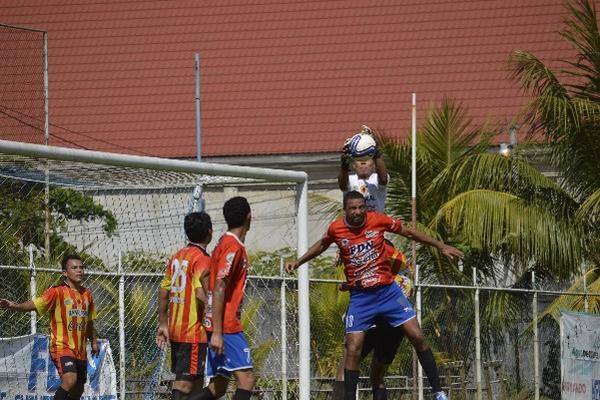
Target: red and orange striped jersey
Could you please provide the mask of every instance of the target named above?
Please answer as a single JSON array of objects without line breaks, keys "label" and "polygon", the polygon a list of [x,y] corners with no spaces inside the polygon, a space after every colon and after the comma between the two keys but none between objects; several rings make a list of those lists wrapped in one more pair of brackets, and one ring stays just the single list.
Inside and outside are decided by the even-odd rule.
[{"label": "red and orange striped jersey", "polygon": [[388,284],[394,281],[394,275],[390,261],[390,252],[384,238],[384,232],[400,233],[402,229],[402,222],[379,212],[367,212],[366,219],[362,227],[353,227],[348,225],[344,216],[330,224],[327,232],[322,239],[328,245],[335,242],[340,250],[340,256],[344,264],[344,270],[349,288],[360,287],[364,288]]},{"label": "red and orange striped jersey", "polygon": [[[243,301],[247,279],[247,272],[249,267],[246,250],[244,245],[234,233],[226,232],[220,239],[215,249],[211,258],[210,285],[211,294],[214,289],[217,279],[227,279],[227,286],[225,292],[225,298],[222,333],[235,333],[243,331],[243,327],[240,320],[241,312],[241,308]],[[208,331],[213,331],[213,326],[212,311],[207,311],[205,325]],[[212,295],[208,297],[212,300]]]},{"label": "red and orange striped jersey", "polygon": [[203,318],[204,306],[202,302],[196,298],[196,289],[202,287],[200,279],[202,270],[210,267],[210,257],[206,251],[197,245],[191,244],[181,249],[171,257],[161,284],[161,288],[169,292],[169,307],[168,314],[169,336],[171,341],[187,343],[206,343],[207,339],[205,330],[202,324]]},{"label": "red and orange striped jersey", "polygon": [[50,287],[39,297],[33,300],[38,314],[49,312],[51,321],[51,334],[50,351],[52,359],[58,359],[62,357],[72,357],[79,360],[87,360],[86,347],[87,332],[88,322],[96,319],[96,312],[91,292],[88,288],[75,289],[65,284]]}]

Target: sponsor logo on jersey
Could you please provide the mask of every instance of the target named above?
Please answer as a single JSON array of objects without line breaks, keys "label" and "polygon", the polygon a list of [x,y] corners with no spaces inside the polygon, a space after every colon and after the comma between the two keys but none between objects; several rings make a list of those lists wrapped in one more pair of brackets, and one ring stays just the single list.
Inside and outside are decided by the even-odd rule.
[{"label": "sponsor logo on jersey", "polygon": [[350,246],[349,249],[350,256],[352,257],[373,249],[374,247],[374,243],[371,239],[369,241]]},{"label": "sponsor logo on jersey", "polygon": [[342,238],[341,241],[341,246],[345,247],[348,246],[350,242],[349,239],[345,238]]},{"label": "sponsor logo on jersey", "polygon": [[370,230],[369,230],[365,232],[365,237],[368,239],[377,237],[379,233],[378,231]]},{"label": "sponsor logo on jersey", "polygon": [[70,309],[68,312],[69,317],[87,317],[88,315],[88,311],[84,309]]},{"label": "sponsor logo on jersey", "polygon": [[68,298],[64,300],[64,304],[68,306],[73,304],[73,301],[70,299]]}]

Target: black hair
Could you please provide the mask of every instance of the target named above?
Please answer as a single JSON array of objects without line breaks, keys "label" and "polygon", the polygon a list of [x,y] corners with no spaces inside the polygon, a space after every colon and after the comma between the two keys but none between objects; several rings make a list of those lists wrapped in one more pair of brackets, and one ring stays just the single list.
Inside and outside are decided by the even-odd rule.
[{"label": "black hair", "polygon": [[250,213],[250,206],[246,198],[240,196],[236,196],[226,201],[223,207],[223,214],[227,224],[228,229],[238,228],[244,225],[247,217]]},{"label": "black hair", "polygon": [[82,261],[81,257],[79,255],[75,254],[67,254],[62,258],[61,265],[63,271],[65,271],[67,268],[67,262],[70,260],[77,260]]},{"label": "black hair", "polygon": [[364,196],[359,192],[357,191],[348,191],[350,192],[345,193],[343,197],[343,207],[345,208],[347,204],[348,201],[354,199],[360,199],[365,200]]},{"label": "black hair", "polygon": [[189,241],[196,243],[202,243],[206,240],[212,229],[212,222],[210,217],[207,213],[203,212],[193,212],[186,215],[184,219],[184,229],[187,237]]}]

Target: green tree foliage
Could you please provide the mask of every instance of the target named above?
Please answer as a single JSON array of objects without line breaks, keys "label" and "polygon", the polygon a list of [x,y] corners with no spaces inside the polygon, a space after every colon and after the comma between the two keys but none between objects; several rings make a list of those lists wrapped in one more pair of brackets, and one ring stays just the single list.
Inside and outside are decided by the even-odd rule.
[{"label": "green tree foliage", "polygon": [[40,250],[45,248],[46,233],[48,233],[51,254],[49,258],[52,264],[56,265],[63,254],[70,252],[76,252],[76,248],[65,240],[62,235],[70,221],[89,222],[101,222],[104,232],[110,236],[116,231],[117,222],[113,213],[94,202],[93,198],[77,190],[54,186],[50,186],[48,207],[49,213],[49,232],[46,232],[46,210],[44,185],[24,180],[4,179],[0,185],[0,232],[2,244],[0,255],[0,262],[4,264],[19,263],[28,264],[27,246],[31,245]]}]

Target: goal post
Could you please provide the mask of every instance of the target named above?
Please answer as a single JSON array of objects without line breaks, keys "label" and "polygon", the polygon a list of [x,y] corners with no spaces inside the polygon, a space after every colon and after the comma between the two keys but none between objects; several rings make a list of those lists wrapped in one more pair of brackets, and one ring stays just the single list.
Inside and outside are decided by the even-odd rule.
[{"label": "goal post", "polygon": [[[298,255],[305,253],[308,247],[308,177],[305,172],[231,165],[193,161],[169,159],[92,151],[0,140],[0,153],[7,157],[18,157],[37,160],[49,160],[66,163],[74,163],[73,174],[78,175],[77,167],[83,170],[89,165],[113,167],[121,167],[127,169],[140,169],[146,171],[155,171],[248,179],[266,182],[291,184],[295,193],[295,200],[296,250]],[[297,396],[300,400],[310,400],[311,369],[310,364],[310,332],[309,281],[308,264],[299,269],[297,282],[298,376]],[[100,171],[99,176],[105,175],[107,171]],[[121,256],[119,252],[119,267],[121,264]],[[94,171],[87,172],[91,177]],[[50,172],[53,166],[49,163]],[[146,173],[151,177],[151,173]]]}]

